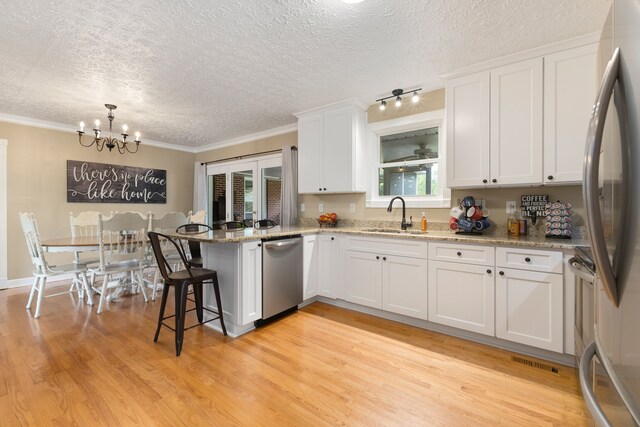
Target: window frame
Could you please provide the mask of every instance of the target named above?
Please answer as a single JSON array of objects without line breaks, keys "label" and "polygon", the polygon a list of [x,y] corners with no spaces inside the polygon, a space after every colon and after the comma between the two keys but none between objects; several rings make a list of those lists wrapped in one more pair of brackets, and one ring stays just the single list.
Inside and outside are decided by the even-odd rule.
[{"label": "window frame", "polygon": [[[443,109],[377,122],[369,123],[367,127],[367,151],[366,174],[367,178],[366,193],[366,208],[386,208],[393,196],[379,196],[379,167],[408,166],[429,163],[438,163],[438,196],[402,196],[405,200],[407,207],[418,208],[440,208],[451,207],[451,191],[446,184],[446,143],[445,110]],[[405,161],[385,164],[380,162],[380,138],[388,135],[422,129],[430,127],[438,127],[438,157],[436,162],[431,159]]]}]

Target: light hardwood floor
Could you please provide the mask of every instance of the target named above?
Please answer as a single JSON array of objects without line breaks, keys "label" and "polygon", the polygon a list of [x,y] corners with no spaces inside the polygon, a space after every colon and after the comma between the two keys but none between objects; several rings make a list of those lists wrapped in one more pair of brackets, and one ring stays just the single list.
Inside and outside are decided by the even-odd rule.
[{"label": "light hardwood floor", "polygon": [[45,299],[40,320],[36,320],[24,309],[29,289],[25,288],[0,291],[0,425],[62,425],[66,426],[123,425],[247,425],[286,426],[361,425],[365,426],[552,425],[581,426],[589,422],[574,369],[560,366],[558,374],[512,362],[512,353],[323,304],[316,303],[274,323],[234,340],[204,326],[187,331],[181,357],[175,357],[173,332],[163,328],[158,344],[152,341],[160,301],[144,304],[141,295],[125,296],[100,315],[70,295]]}]

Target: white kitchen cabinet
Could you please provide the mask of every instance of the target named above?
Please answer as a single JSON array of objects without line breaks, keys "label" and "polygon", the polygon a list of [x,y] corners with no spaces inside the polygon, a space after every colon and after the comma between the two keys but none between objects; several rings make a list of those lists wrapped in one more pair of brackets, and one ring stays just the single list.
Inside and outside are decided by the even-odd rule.
[{"label": "white kitchen cabinet", "polygon": [[344,252],[344,299],[351,302],[388,311],[426,320],[427,316],[427,244],[423,242],[371,238],[365,237],[355,237],[347,239]]},{"label": "white kitchen cabinet", "polygon": [[563,276],[558,274],[502,268],[497,268],[498,274],[496,278],[496,337],[552,351],[563,352]]},{"label": "white kitchen cabinet", "polygon": [[382,306],[382,267],[381,256],[368,252],[346,250],[344,260],[345,260],[344,283],[344,300],[366,306],[380,309]]},{"label": "white kitchen cabinet", "polygon": [[494,267],[459,263],[436,261],[430,261],[428,282],[429,286],[429,321],[487,335],[494,336]]},{"label": "white kitchen cabinet", "polygon": [[522,61],[491,70],[491,120],[490,138],[491,152],[491,184],[502,186],[508,185],[542,184],[542,147],[543,101],[543,62],[542,57],[530,60]]},{"label": "white kitchen cabinet", "polygon": [[467,188],[491,186],[509,186],[542,183],[542,153],[543,63],[542,58],[532,59],[450,80],[446,83],[447,145],[447,184],[453,188],[460,187]]},{"label": "white kitchen cabinet", "polygon": [[341,293],[339,278],[338,279],[341,264],[339,256],[339,240],[336,235],[320,234],[317,239],[318,261],[318,271],[317,294],[329,298],[338,298]]},{"label": "white kitchen cabinet", "polygon": [[428,263],[427,259],[383,255],[382,260],[382,309],[388,311],[426,320],[428,319],[428,291],[427,287],[428,269]]},{"label": "white kitchen cabinet", "polygon": [[298,189],[299,193],[341,193],[362,192],[366,191],[365,177],[364,152],[366,120],[366,111],[362,106],[350,104],[337,107],[329,107],[325,109],[316,109],[298,114]]},{"label": "white kitchen cabinet", "polygon": [[495,247],[455,243],[433,242],[429,244],[428,297],[428,319],[433,322],[492,336],[494,335],[494,275],[495,253]]},{"label": "white kitchen cabinet", "polygon": [[318,240],[318,235],[305,235],[303,238],[303,296],[304,300],[310,299],[318,294],[318,264],[319,252],[317,240]]},{"label": "white kitchen cabinet", "polygon": [[490,73],[486,71],[469,75],[448,81],[446,85],[446,98],[447,152],[446,156],[447,166],[447,183],[451,188],[462,187],[484,187],[489,183],[490,175],[490,118],[489,114],[490,96]]},{"label": "white kitchen cabinet", "polygon": [[597,85],[596,65],[597,43],[545,56],[544,61],[544,184],[573,184],[582,182],[583,157],[590,115],[595,100]]},{"label": "white kitchen cabinet", "polygon": [[241,324],[246,324],[262,318],[262,254],[261,241],[252,241],[241,244],[242,258],[242,271],[240,293],[241,291],[240,300],[241,307],[240,318]]}]

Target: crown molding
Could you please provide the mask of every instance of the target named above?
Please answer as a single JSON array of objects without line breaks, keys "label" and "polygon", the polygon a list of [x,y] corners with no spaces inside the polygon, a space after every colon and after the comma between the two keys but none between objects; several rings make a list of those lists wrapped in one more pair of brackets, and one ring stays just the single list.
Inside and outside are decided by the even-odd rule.
[{"label": "crown molding", "polygon": [[291,124],[248,135],[211,144],[195,148],[194,153],[200,153],[231,146],[254,141],[297,131],[297,122]]},{"label": "crown molding", "polygon": [[300,118],[304,116],[338,108],[349,106],[356,106],[366,111],[370,106],[356,98],[350,98],[348,99],[329,104],[294,113],[297,118]]},{"label": "crown molding", "polygon": [[[51,130],[73,133],[77,133],[77,129],[73,126],[69,125],[22,116],[0,113],[0,122],[4,122]],[[142,144],[146,146],[150,146],[167,149],[192,153],[195,153],[194,148],[180,145],[145,139]]]},{"label": "crown molding", "polygon": [[457,69],[441,75],[442,80],[446,80],[459,77],[473,73],[483,71],[517,62],[547,55],[561,51],[599,42],[601,33],[599,31],[534,48],[500,57]]}]

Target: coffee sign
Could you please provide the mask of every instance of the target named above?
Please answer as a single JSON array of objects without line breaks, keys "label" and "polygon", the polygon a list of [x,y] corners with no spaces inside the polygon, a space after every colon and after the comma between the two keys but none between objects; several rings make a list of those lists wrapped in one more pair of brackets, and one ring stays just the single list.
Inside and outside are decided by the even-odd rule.
[{"label": "coffee sign", "polygon": [[67,160],[67,202],[94,203],[166,203],[166,170],[142,168],[98,163]]},{"label": "coffee sign", "polygon": [[527,217],[544,217],[545,215],[546,204],[548,203],[548,195],[521,195],[521,208],[522,216]]}]

